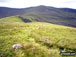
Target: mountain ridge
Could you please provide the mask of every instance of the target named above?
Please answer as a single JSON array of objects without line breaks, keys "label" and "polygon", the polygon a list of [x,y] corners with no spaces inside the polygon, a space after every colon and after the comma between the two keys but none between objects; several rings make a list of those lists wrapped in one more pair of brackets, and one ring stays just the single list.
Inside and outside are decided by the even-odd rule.
[{"label": "mountain ridge", "polygon": [[40,5],[42,6],[32,7],[19,9],[5,8],[0,8],[0,18],[2,18],[10,16],[14,16],[18,15],[22,18],[25,19],[30,19],[40,22],[46,22],[55,24],[67,26],[76,27],[76,16],[75,18],[76,14],[76,10],[75,9],[65,8],[57,8],[48,6],[44,6]]},{"label": "mountain ridge", "polygon": [[[10,11],[10,14],[16,13],[17,12],[18,13],[17,11],[22,11],[20,12],[25,11],[32,8],[41,8],[39,9],[44,8],[45,10],[45,8],[49,9],[47,8],[54,9],[59,9],[59,10],[71,12],[72,10],[72,13],[76,13],[76,9],[68,8],[59,8],[48,6],[41,5],[39,6],[30,7],[24,8],[16,8],[4,7],[0,7],[0,12],[0,16],[2,13],[1,12],[3,12],[4,10],[5,14],[7,10],[12,11],[12,10],[16,12],[14,12],[11,13]],[[21,13],[24,14],[26,12]],[[8,14],[7,18],[9,16]],[[5,17],[4,15],[3,19]],[[20,14],[15,14],[18,15]],[[14,15],[10,15],[12,16]],[[1,16],[0,18],[2,18]],[[8,13],[9,13],[9,12],[8,11]]]}]

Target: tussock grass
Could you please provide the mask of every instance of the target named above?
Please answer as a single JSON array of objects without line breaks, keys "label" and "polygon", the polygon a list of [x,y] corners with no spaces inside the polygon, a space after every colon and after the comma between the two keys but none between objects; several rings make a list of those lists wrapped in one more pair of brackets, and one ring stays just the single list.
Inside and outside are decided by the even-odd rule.
[{"label": "tussock grass", "polygon": [[[35,22],[27,23],[21,22],[17,21],[19,22],[13,22],[13,20],[11,24],[11,21],[7,21],[5,24],[5,21],[0,20],[0,57],[69,57],[67,56],[62,56],[58,53],[60,53],[59,49],[62,48],[64,49],[61,51],[70,52],[76,52],[75,50],[76,48],[76,28],[69,27],[56,25],[47,23]],[[22,44],[22,42],[25,46],[21,48],[16,50],[16,51],[13,50],[12,45],[17,43],[18,43]],[[69,56],[72,57],[76,57],[74,56]]]}]

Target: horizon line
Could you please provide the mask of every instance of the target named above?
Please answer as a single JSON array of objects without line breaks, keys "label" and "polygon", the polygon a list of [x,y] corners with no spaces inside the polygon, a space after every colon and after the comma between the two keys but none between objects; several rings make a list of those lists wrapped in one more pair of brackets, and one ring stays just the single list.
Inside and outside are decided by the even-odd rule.
[{"label": "horizon line", "polygon": [[51,6],[43,5],[39,5],[37,6],[32,6],[20,8],[12,7],[4,6],[0,6],[0,9],[2,7],[7,8],[18,9],[22,9],[34,7],[43,6],[48,7],[59,8],[67,8],[72,9],[76,9],[76,8],[64,7],[59,7]]}]

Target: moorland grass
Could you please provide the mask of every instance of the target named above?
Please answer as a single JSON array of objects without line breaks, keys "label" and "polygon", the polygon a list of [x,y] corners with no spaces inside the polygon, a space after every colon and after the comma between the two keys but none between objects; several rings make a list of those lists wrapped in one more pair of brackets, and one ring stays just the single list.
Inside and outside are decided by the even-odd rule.
[{"label": "moorland grass", "polygon": [[[41,22],[35,22],[25,23],[20,20],[19,22],[19,20],[15,21],[16,20],[12,21],[8,21],[6,20],[7,22],[0,20],[0,57],[76,57],[76,56],[62,56],[58,53],[60,53],[60,48],[64,48],[61,50],[64,52],[76,52],[75,50],[76,48],[76,28],[69,27],[57,25],[47,23]],[[21,48],[16,50],[16,51],[13,50],[12,45],[17,43],[22,44],[23,42],[24,46],[24,47]]]}]

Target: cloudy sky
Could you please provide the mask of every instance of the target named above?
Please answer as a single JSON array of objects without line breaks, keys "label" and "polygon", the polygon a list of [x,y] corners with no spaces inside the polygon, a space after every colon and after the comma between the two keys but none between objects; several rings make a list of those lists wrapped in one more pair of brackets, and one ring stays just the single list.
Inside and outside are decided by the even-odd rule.
[{"label": "cloudy sky", "polygon": [[76,0],[0,0],[0,7],[7,6],[5,7],[18,8],[24,8],[34,6],[44,5],[49,6],[60,7],[64,8],[62,7],[69,8],[75,8],[76,10]]}]

